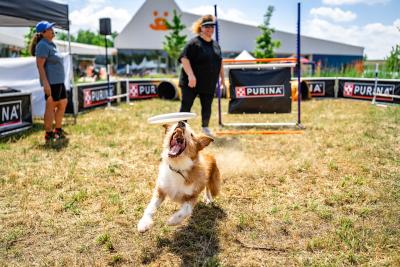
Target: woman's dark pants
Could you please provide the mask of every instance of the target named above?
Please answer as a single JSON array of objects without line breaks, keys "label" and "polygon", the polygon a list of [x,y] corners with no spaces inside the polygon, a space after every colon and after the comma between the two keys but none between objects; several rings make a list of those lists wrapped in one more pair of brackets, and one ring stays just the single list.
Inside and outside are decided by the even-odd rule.
[{"label": "woman's dark pants", "polygon": [[181,103],[180,112],[190,112],[191,109],[193,105],[195,99],[198,94],[200,99],[201,104],[202,126],[203,127],[208,127],[211,115],[212,104],[214,96],[213,94],[200,93],[196,92],[194,88],[183,87],[182,89],[181,87],[182,95],[182,99]]}]

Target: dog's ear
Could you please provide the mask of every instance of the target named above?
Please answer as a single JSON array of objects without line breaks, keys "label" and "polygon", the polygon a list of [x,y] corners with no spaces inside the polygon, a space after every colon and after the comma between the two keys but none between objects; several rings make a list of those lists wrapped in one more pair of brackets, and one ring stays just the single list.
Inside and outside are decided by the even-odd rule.
[{"label": "dog's ear", "polygon": [[202,150],[203,149],[207,146],[212,142],[214,141],[214,139],[206,135],[200,135],[196,137],[197,141],[197,145],[198,151]]},{"label": "dog's ear", "polygon": [[165,131],[165,135],[166,134],[168,130],[171,125],[167,124],[164,124],[162,125]]}]

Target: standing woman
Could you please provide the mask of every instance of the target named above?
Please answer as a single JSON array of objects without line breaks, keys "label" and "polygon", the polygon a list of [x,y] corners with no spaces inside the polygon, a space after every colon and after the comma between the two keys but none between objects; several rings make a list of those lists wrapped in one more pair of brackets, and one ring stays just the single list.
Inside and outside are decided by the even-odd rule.
[{"label": "standing woman", "polygon": [[[56,46],[52,41],[55,36],[53,28],[54,23],[50,23],[46,21],[41,21],[36,26],[36,33],[31,41],[30,48],[31,55],[36,57],[37,68],[39,72],[40,82],[44,89],[46,104],[44,116],[45,139],[46,143],[57,140],[65,139],[65,133],[62,128],[62,122],[67,104],[67,98],[66,89],[64,84],[65,78],[63,59],[57,50]],[[53,122],[55,119],[55,128],[53,132]]]},{"label": "standing woman", "polygon": [[201,104],[202,124],[202,129],[204,133],[211,136],[212,134],[208,127],[211,115],[211,109],[217,83],[219,76],[225,89],[224,74],[222,60],[221,49],[218,43],[212,39],[214,33],[215,23],[215,19],[213,15],[204,15],[192,25],[192,31],[198,35],[188,42],[179,58],[180,63],[182,63],[183,70],[181,73],[179,83],[182,93],[182,98],[180,112],[189,112],[197,95],[199,95]]}]

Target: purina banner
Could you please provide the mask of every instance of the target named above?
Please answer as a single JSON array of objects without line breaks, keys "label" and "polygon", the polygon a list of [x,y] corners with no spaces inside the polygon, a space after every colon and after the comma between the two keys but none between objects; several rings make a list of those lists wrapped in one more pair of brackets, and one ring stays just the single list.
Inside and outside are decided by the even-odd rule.
[{"label": "purina banner", "polygon": [[229,113],[291,113],[291,105],[290,68],[280,68],[278,69],[232,69],[229,71],[230,91],[231,99],[229,103]]},{"label": "purina banner", "polygon": [[[158,90],[158,86],[160,82],[160,81],[156,80],[150,81],[152,80],[128,80],[126,81],[122,81],[121,84],[121,93],[124,94],[128,91],[129,93],[129,99],[132,100],[146,99],[155,98],[159,97]],[[127,99],[125,98],[121,98],[121,101],[125,101]]]},{"label": "purina banner", "polygon": [[[98,83],[82,85],[78,85],[78,98],[79,106],[78,111],[80,112],[84,110],[93,108],[106,105],[109,102],[108,97],[116,95],[116,88],[117,82],[110,82],[110,88],[107,83]],[[115,103],[115,100],[111,101]]]},{"label": "purina banner", "polygon": [[158,97],[157,87],[157,83],[153,82],[147,82],[143,83],[137,82],[129,82],[129,98],[132,99],[136,99],[151,98]]},{"label": "purina banner", "polygon": [[[339,84],[338,97],[365,100],[370,101],[373,99],[375,87],[375,79],[339,79]],[[400,96],[400,80],[388,80],[378,79],[375,93],[384,94],[395,95]],[[395,98],[389,97],[385,97],[377,96],[376,100],[383,102],[394,103],[400,103],[400,100]]]},{"label": "purina banner", "polygon": [[[150,80],[143,79],[145,80],[133,80],[121,81],[121,93],[124,94],[127,92],[127,86],[129,91],[129,96],[131,100],[147,99],[154,98],[171,99],[169,100],[176,99],[178,96],[177,90],[172,81],[166,80],[160,80],[156,79]],[[124,101],[127,99],[123,98],[120,100]]]},{"label": "purina banner", "polygon": [[32,116],[31,97],[31,93],[13,93],[11,94],[0,94],[0,136],[8,135],[8,134],[21,131],[31,127],[32,125]]},{"label": "purina banner", "polygon": [[335,97],[334,87],[335,85],[335,79],[315,79],[311,78],[309,79],[305,78],[301,80],[304,80],[307,84],[309,89],[312,97]]}]

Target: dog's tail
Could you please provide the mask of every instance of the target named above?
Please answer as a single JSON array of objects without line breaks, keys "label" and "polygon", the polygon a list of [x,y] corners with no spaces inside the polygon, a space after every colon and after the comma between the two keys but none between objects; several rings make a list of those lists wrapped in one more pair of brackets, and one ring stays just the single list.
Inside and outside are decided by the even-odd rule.
[{"label": "dog's tail", "polygon": [[212,160],[210,174],[210,178],[207,185],[207,188],[210,192],[213,197],[217,196],[219,194],[220,190],[221,180],[221,176],[218,168],[216,162],[215,158],[212,157]]}]

